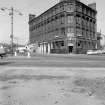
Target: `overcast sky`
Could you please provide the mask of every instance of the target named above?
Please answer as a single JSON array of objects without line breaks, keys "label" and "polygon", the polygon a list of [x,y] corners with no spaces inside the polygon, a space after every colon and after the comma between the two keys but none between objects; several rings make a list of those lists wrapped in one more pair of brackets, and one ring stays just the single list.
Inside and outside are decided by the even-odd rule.
[{"label": "overcast sky", "polygon": [[[28,14],[30,13],[38,15],[40,14],[52,6],[56,4],[59,0],[0,0],[0,8],[4,7],[9,8],[11,8],[12,5],[14,9],[19,11],[24,14],[22,15],[24,16],[21,16],[16,13],[14,15],[14,36],[18,38],[19,43],[24,44],[26,44],[28,41],[29,33],[28,18]],[[6,10],[5,12],[1,11],[0,12],[0,42],[5,42],[10,43],[11,26],[11,19],[9,15],[8,16],[9,12],[9,11]],[[105,0],[80,0],[83,2],[87,4],[89,3],[96,2],[97,4],[97,9],[98,13],[97,18],[97,24],[98,32],[101,28],[101,31],[104,35],[105,33],[105,7],[104,3],[105,5]],[[17,42],[16,38],[14,41]]]}]

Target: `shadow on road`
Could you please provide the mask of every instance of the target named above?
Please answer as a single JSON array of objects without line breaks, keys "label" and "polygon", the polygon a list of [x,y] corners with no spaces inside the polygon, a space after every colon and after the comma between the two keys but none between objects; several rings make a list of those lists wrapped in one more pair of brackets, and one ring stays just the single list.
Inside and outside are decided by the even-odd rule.
[{"label": "shadow on road", "polygon": [[8,65],[14,63],[12,62],[4,61],[0,61],[0,66]]}]

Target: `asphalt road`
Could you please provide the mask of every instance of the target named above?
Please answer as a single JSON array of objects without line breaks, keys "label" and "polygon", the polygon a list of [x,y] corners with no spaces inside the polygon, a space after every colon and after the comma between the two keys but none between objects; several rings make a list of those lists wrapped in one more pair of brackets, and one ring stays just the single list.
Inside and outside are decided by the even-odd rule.
[{"label": "asphalt road", "polygon": [[31,58],[29,58],[26,56],[9,57],[2,59],[0,59],[0,66],[8,66],[23,67],[75,67],[77,68],[80,67],[78,68],[82,67],[99,68],[97,67],[102,68],[104,68],[105,66],[105,55],[72,55],[74,54],[68,55],[69,54],[65,55],[61,55],[53,54],[51,56],[51,54],[49,55],[31,55]]}]

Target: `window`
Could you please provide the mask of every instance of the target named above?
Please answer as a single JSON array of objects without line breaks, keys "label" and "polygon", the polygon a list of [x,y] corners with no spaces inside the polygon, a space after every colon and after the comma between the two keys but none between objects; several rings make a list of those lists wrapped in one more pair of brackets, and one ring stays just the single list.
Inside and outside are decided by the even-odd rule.
[{"label": "window", "polygon": [[77,27],[80,27],[81,25],[81,17],[76,17],[76,23]]},{"label": "window", "polygon": [[73,23],[74,17],[72,16],[68,16],[68,20],[67,18],[68,22],[69,23]]},{"label": "window", "polygon": [[65,22],[65,17],[61,17],[61,24],[64,24]]},{"label": "window", "polygon": [[76,8],[77,11],[82,12],[82,6],[81,5],[77,5]]},{"label": "window", "polygon": [[63,11],[64,9],[64,5],[62,3],[60,6],[60,11]]},{"label": "window", "polygon": [[68,9],[66,9],[68,13],[69,12],[73,12],[74,11],[74,7],[73,4],[68,4],[66,8]]},{"label": "window", "polygon": [[86,24],[85,25],[86,22],[84,18],[82,18],[82,27],[85,28]]},{"label": "window", "polygon": [[72,37],[74,37],[74,28],[70,27],[67,29],[67,37],[71,40]]},{"label": "window", "polygon": [[82,30],[79,28],[76,29],[77,36],[82,36]]},{"label": "window", "polygon": [[74,28],[71,27],[67,29],[67,33],[74,33]]}]

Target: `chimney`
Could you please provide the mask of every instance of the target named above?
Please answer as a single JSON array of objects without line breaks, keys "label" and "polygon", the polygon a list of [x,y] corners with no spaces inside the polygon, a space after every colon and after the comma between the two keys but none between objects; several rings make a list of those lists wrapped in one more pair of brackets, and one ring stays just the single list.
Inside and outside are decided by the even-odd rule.
[{"label": "chimney", "polygon": [[96,3],[95,3],[88,4],[89,7],[95,10],[96,10]]},{"label": "chimney", "polygon": [[36,15],[30,14],[29,15],[29,20],[31,20],[36,17]]}]

